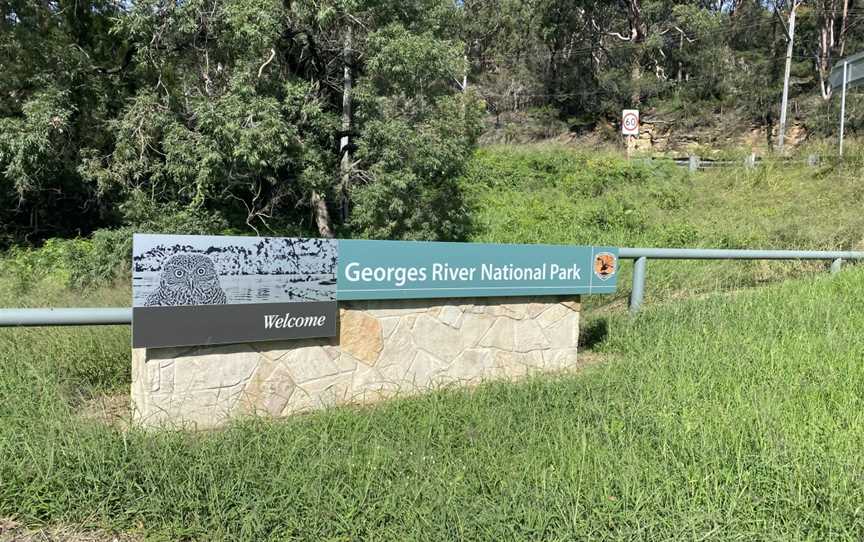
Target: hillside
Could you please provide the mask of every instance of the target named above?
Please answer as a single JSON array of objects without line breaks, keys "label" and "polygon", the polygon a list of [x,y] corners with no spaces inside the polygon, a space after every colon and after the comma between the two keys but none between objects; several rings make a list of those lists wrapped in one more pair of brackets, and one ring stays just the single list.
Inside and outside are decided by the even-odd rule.
[{"label": "hillside", "polygon": [[[864,213],[860,212],[864,195],[857,149],[849,153],[850,161],[840,164],[828,160],[818,167],[808,167],[799,155],[792,164],[770,159],[754,170],[738,167],[693,174],[666,162],[627,161],[618,153],[577,150],[560,144],[481,148],[462,181],[472,203],[472,241],[517,243],[591,244],[620,246],[752,249],[864,249]],[[690,262],[650,261],[647,298],[660,300],[749,287],[824,270],[828,263],[758,262]],[[596,298],[589,303],[618,304],[629,290],[627,265],[618,298]],[[743,163],[741,152],[736,157]]]}]

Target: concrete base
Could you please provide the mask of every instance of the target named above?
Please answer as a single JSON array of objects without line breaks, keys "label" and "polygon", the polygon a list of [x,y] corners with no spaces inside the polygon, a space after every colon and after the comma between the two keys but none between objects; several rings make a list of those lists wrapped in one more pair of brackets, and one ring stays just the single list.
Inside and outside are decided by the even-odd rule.
[{"label": "concrete base", "polygon": [[357,301],[340,303],[340,330],[338,338],[185,348],[133,349],[132,390],[134,418],[145,426],[217,427],[238,416],[258,415],[278,417],[340,404],[362,404],[451,385],[465,385],[491,379],[512,379],[534,371],[556,371],[576,366],[579,327],[580,297],[566,297],[452,299],[430,300]]}]

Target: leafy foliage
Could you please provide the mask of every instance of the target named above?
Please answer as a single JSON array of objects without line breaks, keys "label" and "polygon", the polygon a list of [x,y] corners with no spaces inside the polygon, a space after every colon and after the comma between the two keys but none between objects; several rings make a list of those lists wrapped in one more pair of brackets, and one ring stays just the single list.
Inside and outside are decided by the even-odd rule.
[{"label": "leafy foliage", "polygon": [[[140,215],[175,213],[212,218],[234,232],[434,239],[465,238],[465,195],[458,181],[488,119],[494,119],[490,140],[516,141],[551,137],[566,129],[612,135],[620,108],[639,105],[646,117],[695,129],[726,113],[746,124],[774,125],[782,77],[789,2],[645,0],[464,0],[305,0],[287,3],[280,0],[7,0],[0,3],[0,246],[38,245],[47,238],[85,236],[101,228],[141,227]],[[824,77],[837,57],[862,46],[861,9],[844,10],[836,0],[816,0],[800,5],[792,71],[793,111],[810,111],[809,129],[827,134],[834,115]],[[599,177],[584,193],[601,195],[605,181]],[[853,120],[861,104],[850,96],[848,107]],[[525,122],[501,126],[502,114]]]},{"label": "leafy foliage", "polygon": [[[103,226],[142,227],[141,215],[176,213],[215,217],[230,230],[264,233],[313,234],[320,230],[314,200],[323,201],[324,216],[346,235],[381,235],[415,238],[457,237],[461,229],[445,214],[461,215],[456,180],[475,143],[482,111],[474,95],[460,93],[455,79],[462,67],[461,44],[446,36],[441,23],[458,9],[445,1],[420,0],[409,10],[372,1],[329,1],[288,4],[272,0],[189,1],[143,0],[128,3],[79,1],[72,10],[62,2],[4,3],[1,7],[2,46],[19,54],[0,60],[0,69],[16,74],[11,100],[0,95],[0,196],[9,212],[0,229],[6,244],[72,233],[57,224],[44,223],[50,213],[69,216],[77,204],[90,211],[72,222],[81,235]],[[35,62],[26,52],[46,40],[60,62]],[[347,66],[355,90],[349,96],[342,80]],[[353,114],[342,120],[344,103],[353,104]],[[61,194],[64,200],[49,208],[52,194]],[[400,148],[377,148],[397,140]],[[348,147],[340,149],[341,137],[348,137]],[[390,198],[382,212],[380,197]]]}]

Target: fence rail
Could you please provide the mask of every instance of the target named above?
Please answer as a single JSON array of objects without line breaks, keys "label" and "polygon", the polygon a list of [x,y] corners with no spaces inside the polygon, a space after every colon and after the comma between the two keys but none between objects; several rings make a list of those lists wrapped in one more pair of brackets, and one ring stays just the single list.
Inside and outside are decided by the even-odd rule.
[{"label": "fence rail", "polygon": [[0,327],[19,326],[60,326],[132,324],[132,308],[28,308],[26,309],[0,309]]},{"label": "fence rail", "polygon": [[840,271],[844,260],[864,260],[864,252],[852,251],[806,251],[784,250],[744,250],[698,249],[644,248],[621,248],[618,255],[623,259],[634,259],[633,281],[629,303],[630,314],[636,314],[643,304],[647,269],[648,258],[657,259],[727,260],[816,260],[831,261],[831,272],[836,273]]},{"label": "fence rail", "polygon": [[[831,261],[831,273],[840,272],[844,260],[864,260],[864,252],[846,251],[747,250],[700,249],[648,248],[620,248],[619,253],[620,259],[634,260],[634,267],[631,292],[629,302],[630,314],[636,314],[643,304],[647,272],[648,259],[723,260],[816,260]],[[48,308],[0,309],[0,327],[25,326],[126,325],[132,324],[132,308],[126,308]]]},{"label": "fence rail", "polygon": [[[751,154],[742,160],[722,159],[716,159],[701,157],[695,155],[691,155],[686,158],[669,158],[661,157],[639,158],[634,158],[634,161],[646,163],[657,162],[670,162],[679,167],[687,168],[691,173],[702,170],[744,166],[751,169],[760,166],[765,160],[761,157]],[[812,154],[803,159],[790,157],[779,157],[772,160],[786,165],[791,164],[805,164],[811,167],[816,167],[821,163],[821,159],[819,155]]]}]

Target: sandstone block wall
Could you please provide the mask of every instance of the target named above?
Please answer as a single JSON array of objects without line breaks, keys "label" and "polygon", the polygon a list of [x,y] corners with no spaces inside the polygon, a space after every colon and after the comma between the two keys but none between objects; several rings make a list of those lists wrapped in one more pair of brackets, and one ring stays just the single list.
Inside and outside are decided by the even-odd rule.
[{"label": "sandstone block wall", "polygon": [[578,297],[540,297],[424,300],[362,301],[340,303],[340,329],[338,338],[214,346],[133,350],[132,395],[134,416],[142,425],[205,428],[217,427],[232,418],[246,415],[283,416],[334,405],[365,403],[454,384],[470,384],[489,379],[516,378],[533,371],[556,371],[576,365],[580,302]]}]

